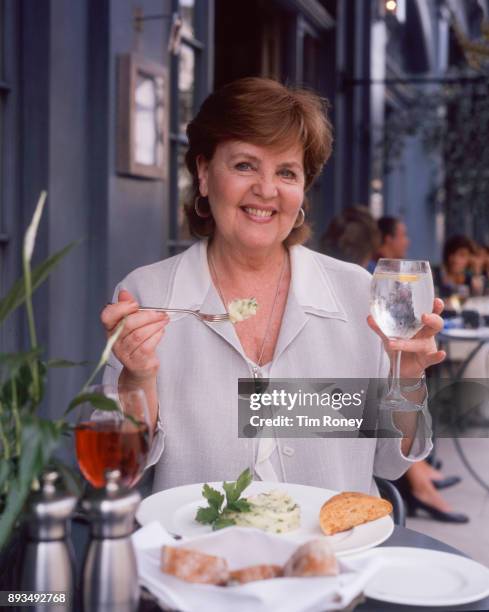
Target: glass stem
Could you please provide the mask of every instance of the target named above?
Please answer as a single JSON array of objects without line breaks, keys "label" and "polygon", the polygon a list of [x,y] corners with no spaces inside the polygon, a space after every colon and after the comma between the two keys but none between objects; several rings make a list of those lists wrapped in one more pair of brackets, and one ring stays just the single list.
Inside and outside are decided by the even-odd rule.
[{"label": "glass stem", "polygon": [[390,391],[388,395],[389,399],[400,400],[402,401],[403,397],[401,393],[400,384],[400,371],[401,359],[402,351],[396,351],[394,358],[394,367],[393,371],[392,382]]}]

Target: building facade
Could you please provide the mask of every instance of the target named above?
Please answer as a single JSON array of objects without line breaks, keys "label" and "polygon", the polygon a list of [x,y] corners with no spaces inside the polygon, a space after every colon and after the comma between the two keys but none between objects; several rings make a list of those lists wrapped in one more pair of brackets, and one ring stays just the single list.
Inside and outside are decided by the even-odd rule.
[{"label": "building facade", "polygon": [[[210,90],[241,76],[261,75],[312,88],[330,100],[335,133],[335,152],[310,196],[313,202],[314,247],[332,216],[351,204],[367,204],[376,215],[386,213],[404,216],[414,238],[410,255],[437,260],[439,213],[425,201],[439,162],[427,159],[418,140],[412,138],[392,172],[387,176],[379,146],[386,116],[416,96],[417,86],[412,77],[440,77],[447,67],[450,36],[446,0],[398,0],[390,13],[385,0],[249,0],[243,3],[219,0],[0,0],[0,294],[20,275],[21,239],[41,190],[48,190],[48,200],[36,247],[37,262],[73,240],[82,240],[35,296],[40,341],[49,356],[96,361],[105,340],[98,316],[117,282],[132,269],[179,252],[190,243],[181,211],[189,178],[184,169],[185,126]],[[144,135],[152,101],[164,109],[162,140],[164,155],[161,177],[149,177],[121,170],[121,88],[120,57],[129,55],[162,69],[164,93],[157,103],[150,96],[136,102]],[[66,370],[51,379],[47,410],[56,415],[86,380],[86,368]],[[25,346],[27,336],[22,316],[10,317],[0,338],[2,351]],[[470,10],[487,8],[487,1],[463,2],[462,21],[470,31]]]}]

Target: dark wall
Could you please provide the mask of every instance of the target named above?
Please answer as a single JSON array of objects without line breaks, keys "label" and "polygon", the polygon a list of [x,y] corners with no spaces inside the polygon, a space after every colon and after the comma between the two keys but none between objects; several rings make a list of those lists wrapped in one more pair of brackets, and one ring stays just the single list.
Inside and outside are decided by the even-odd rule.
[{"label": "dark wall", "polygon": [[[64,261],[36,297],[36,315],[40,341],[50,357],[97,361],[106,339],[99,321],[100,310],[111,297],[114,285],[133,268],[161,259],[166,253],[168,205],[167,198],[168,185],[164,182],[121,177],[116,174],[117,87],[116,72],[118,54],[137,50],[144,56],[160,64],[167,60],[168,20],[147,22],[137,41],[133,35],[133,8],[137,5],[146,14],[170,13],[169,1],[148,0],[131,3],[114,0],[86,0],[74,2],[63,0],[23,1],[20,12],[20,30],[22,34],[19,55],[22,59],[19,76],[24,88],[20,91],[21,177],[20,212],[22,228],[26,228],[41,189],[48,189],[48,200],[36,247],[37,261],[76,239],[84,240]],[[89,367],[52,372],[46,409],[52,416],[58,416],[86,379]],[[20,254],[20,240],[11,248]]]}]

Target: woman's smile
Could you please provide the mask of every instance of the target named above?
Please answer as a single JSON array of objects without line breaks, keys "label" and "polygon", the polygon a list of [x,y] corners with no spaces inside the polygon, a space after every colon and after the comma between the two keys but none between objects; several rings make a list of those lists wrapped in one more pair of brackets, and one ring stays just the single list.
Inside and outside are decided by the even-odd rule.
[{"label": "woman's smile", "polygon": [[255,223],[270,223],[275,215],[277,214],[277,210],[273,208],[253,205],[246,205],[239,208],[248,219]]}]

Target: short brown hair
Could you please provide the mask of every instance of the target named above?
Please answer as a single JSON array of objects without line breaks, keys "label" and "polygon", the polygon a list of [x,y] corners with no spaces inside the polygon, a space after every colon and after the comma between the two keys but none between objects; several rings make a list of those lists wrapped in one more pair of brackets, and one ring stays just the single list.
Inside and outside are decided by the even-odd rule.
[{"label": "short brown hair", "polygon": [[464,249],[468,250],[471,255],[473,255],[475,251],[473,241],[465,235],[454,235],[447,239],[444,245],[443,252],[443,261],[444,265],[448,268],[450,258],[456,251]]},{"label": "short brown hair", "polygon": [[331,221],[322,239],[322,251],[326,254],[342,260],[363,265],[368,259],[372,259],[381,242],[381,233],[374,218],[367,207],[359,205],[346,209]]},{"label": "short brown hair", "polygon": [[[184,206],[191,234],[200,238],[213,236],[215,225],[212,216],[203,218],[197,215],[194,208],[195,199],[199,196],[199,184],[196,159],[200,155],[211,161],[218,144],[231,140],[238,140],[261,146],[284,147],[298,144],[302,145],[304,153],[305,187],[306,192],[332,153],[332,128],[326,113],[327,102],[312,92],[303,89],[289,88],[274,80],[254,77],[233,81],[210,95],[203,103],[196,117],[188,124],[187,131],[189,146],[185,159],[187,167],[193,178],[190,199]],[[286,246],[306,242],[312,230],[306,221],[302,226],[293,229],[285,241]],[[200,198],[199,210],[209,210],[208,198]],[[305,197],[304,206],[306,213],[309,205]]]}]

